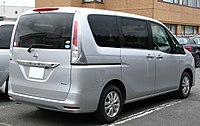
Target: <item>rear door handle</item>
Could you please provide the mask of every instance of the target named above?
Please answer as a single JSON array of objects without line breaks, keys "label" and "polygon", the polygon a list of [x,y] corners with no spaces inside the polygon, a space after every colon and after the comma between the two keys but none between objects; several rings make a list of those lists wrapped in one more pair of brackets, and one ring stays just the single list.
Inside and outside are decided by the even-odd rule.
[{"label": "rear door handle", "polygon": [[148,54],[146,58],[149,59],[153,59],[155,57],[150,54]]},{"label": "rear door handle", "polygon": [[161,60],[162,59],[164,58],[160,55],[159,54],[156,58]]}]

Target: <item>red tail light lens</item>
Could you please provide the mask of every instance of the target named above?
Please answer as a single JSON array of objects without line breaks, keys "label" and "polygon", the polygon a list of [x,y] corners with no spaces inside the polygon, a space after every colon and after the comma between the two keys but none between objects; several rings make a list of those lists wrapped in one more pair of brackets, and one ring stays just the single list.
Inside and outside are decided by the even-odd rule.
[{"label": "red tail light lens", "polygon": [[77,47],[78,45],[78,22],[76,21],[74,22],[74,26],[73,39],[73,45]]},{"label": "red tail light lens", "polygon": [[58,8],[37,8],[32,11],[38,12],[45,11],[54,11],[60,9]]},{"label": "red tail light lens", "polygon": [[191,46],[185,46],[183,47],[189,51],[192,51],[193,49],[193,47]]}]

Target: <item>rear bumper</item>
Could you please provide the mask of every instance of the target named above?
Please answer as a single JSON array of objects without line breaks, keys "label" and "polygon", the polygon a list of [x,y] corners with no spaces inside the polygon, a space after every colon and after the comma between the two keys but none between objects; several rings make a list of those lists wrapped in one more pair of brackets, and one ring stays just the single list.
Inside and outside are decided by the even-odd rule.
[{"label": "rear bumper", "polygon": [[25,95],[23,94],[15,93],[11,91],[9,91],[9,96],[11,96],[13,101],[17,103],[22,103],[29,104],[29,105],[37,107],[51,110],[64,112],[71,113],[87,113],[94,112],[93,106],[92,108],[90,105],[90,108],[80,103],[84,101],[73,101],[69,99],[65,100],[66,101],[61,101],[49,99],[37,97]]},{"label": "rear bumper", "polygon": [[[105,86],[110,80],[112,78],[116,79],[120,79],[121,75],[120,69],[120,65],[102,65],[104,66],[96,65],[98,66],[92,65],[82,65],[78,66],[72,66],[73,68],[71,72],[70,90],[65,92],[69,94],[66,96],[67,97],[60,100],[55,98],[56,97],[46,97],[43,95],[37,96],[33,94],[35,93],[28,93],[23,90],[15,90],[14,86],[12,85],[17,85],[15,79],[18,79],[13,77],[15,73],[12,70],[9,82],[9,90],[8,92],[10,96],[11,96],[13,100],[19,103],[24,103],[29,104],[36,107],[59,111],[71,113],[88,113],[96,111],[102,91]],[[30,86],[30,82],[26,81],[28,82]],[[18,84],[19,86],[20,88],[20,84]]]}]

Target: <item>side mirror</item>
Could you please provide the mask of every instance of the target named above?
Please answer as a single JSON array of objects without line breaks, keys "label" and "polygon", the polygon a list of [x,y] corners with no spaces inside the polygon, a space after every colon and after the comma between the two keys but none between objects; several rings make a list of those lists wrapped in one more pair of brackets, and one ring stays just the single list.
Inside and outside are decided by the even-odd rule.
[{"label": "side mirror", "polygon": [[176,51],[175,50],[176,54],[185,54],[184,48],[182,44],[177,44],[175,48],[177,49],[175,49]]}]

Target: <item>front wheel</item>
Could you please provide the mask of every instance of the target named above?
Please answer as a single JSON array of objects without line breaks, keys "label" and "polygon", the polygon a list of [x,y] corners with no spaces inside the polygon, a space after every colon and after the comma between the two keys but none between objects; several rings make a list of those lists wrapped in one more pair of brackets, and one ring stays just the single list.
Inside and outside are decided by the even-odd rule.
[{"label": "front wheel", "polygon": [[185,71],[182,75],[180,83],[180,86],[178,92],[178,96],[181,98],[187,98],[189,96],[191,88],[192,82],[191,76],[186,72]]},{"label": "front wheel", "polygon": [[99,102],[98,108],[95,114],[97,119],[101,122],[104,123],[110,123],[116,120],[120,114],[122,109],[122,95],[121,91],[117,87],[113,85],[111,85],[107,86],[103,91]]}]

